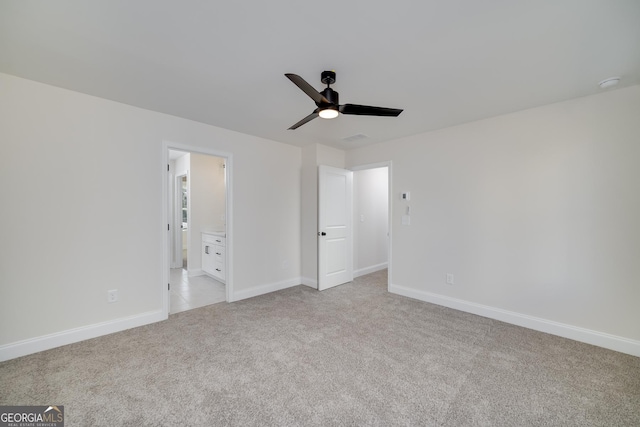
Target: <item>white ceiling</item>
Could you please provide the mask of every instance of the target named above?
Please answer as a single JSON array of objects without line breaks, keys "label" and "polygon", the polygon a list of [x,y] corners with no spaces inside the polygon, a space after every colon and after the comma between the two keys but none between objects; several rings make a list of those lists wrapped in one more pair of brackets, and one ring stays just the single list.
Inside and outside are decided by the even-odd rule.
[{"label": "white ceiling", "polygon": [[[348,149],[563,100],[589,95],[600,91],[597,82],[610,76],[622,76],[620,87],[640,83],[640,0],[448,0],[344,0],[304,1],[300,0],[208,1],[143,0],[59,1],[0,0],[0,71],[29,79],[298,146],[315,143]],[[338,79],[333,88],[340,93],[340,102],[405,109],[398,118],[345,116],[332,120],[316,119],[294,131],[286,129],[313,111],[315,104],[283,75],[288,72],[299,74],[320,91],[320,71],[334,69]],[[343,139],[358,134],[369,137],[350,142]]]}]

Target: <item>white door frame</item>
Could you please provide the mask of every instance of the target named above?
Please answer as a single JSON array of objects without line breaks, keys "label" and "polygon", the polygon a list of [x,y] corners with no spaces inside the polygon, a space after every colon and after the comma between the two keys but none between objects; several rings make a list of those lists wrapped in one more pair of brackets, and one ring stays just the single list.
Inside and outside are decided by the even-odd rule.
[{"label": "white door frame", "polygon": [[167,165],[169,164],[169,150],[182,151],[219,157],[225,159],[226,169],[226,210],[225,214],[226,220],[226,302],[234,302],[233,281],[233,192],[233,154],[215,149],[162,140],[162,230],[162,251],[163,255],[162,264],[163,268],[162,275],[162,282],[160,288],[164,317],[168,318],[170,306],[168,287],[169,283],[171,261],[170,232],[167,226],[171,223],[170,216],[171,205],[168,195]]},{"label": "white door frame", "polygon": [[392,222],[393,214],[392,216],[393,197],[392,174],[392,161],[385,161],[376,163],[353,166],[348,170],[357,171],[387,167],[388,169],[388,233],[389,233],[387,241],[388,267],[388,281],[387,290],[389,293],[392,285]]}]

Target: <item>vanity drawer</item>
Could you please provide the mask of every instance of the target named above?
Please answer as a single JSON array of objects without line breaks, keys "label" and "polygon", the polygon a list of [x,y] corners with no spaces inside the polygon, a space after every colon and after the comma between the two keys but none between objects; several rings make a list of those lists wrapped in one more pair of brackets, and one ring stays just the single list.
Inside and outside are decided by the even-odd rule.
[{"label": "vanity drawer", "polygon": [[224,246],[226,238],[206,233],[202,233],[202,241],[208,243],[206,244],[215,245],[220,245]]},{"label": "vanity drawer", "polygon": [[203,255],[202,262],[202,270],[207,274],[223,282],[225,281],[226,259],[226,238],[212,234],[202,232],[202,237]]},{"label": "vanity drawer", "polygon": [[225,247],[223,246],[216,245],[212,247],[213,252],[215,261],[219,262],[224,264],[225,258]]}]

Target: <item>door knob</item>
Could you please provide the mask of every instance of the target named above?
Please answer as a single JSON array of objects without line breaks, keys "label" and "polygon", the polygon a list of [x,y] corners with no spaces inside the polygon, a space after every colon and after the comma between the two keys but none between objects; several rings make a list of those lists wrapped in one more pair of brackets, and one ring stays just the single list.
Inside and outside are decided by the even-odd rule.
[{"label": "door knob", "polygon": [[321,236],[326,236],[326,232],[318,232],[318,235]]}]

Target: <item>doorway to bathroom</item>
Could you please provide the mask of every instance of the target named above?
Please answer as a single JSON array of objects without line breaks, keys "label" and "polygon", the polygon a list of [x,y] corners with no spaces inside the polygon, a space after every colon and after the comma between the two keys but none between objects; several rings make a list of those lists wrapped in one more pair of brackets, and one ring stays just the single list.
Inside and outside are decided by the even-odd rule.
[{"label": "doorway to bathroom", "polygon": [[[230,257],[227,253],[227,240],[231,240],[227,221],[229,208],[229,158],[209,152],[199,152],[187,147],[174,147],[167,144],[166,151],[168,179],[166,181],[166,205],[167,228],[165,256],[167,267],[165,275],[167,282],[165,305],[168,314],[171,314],[225,301],[229,301],[229,291],[231,275],[227,273]],[[215,256],[215,265],[211,267],[210,256]],[[215,246],[208,242],[214,236]]]}]

